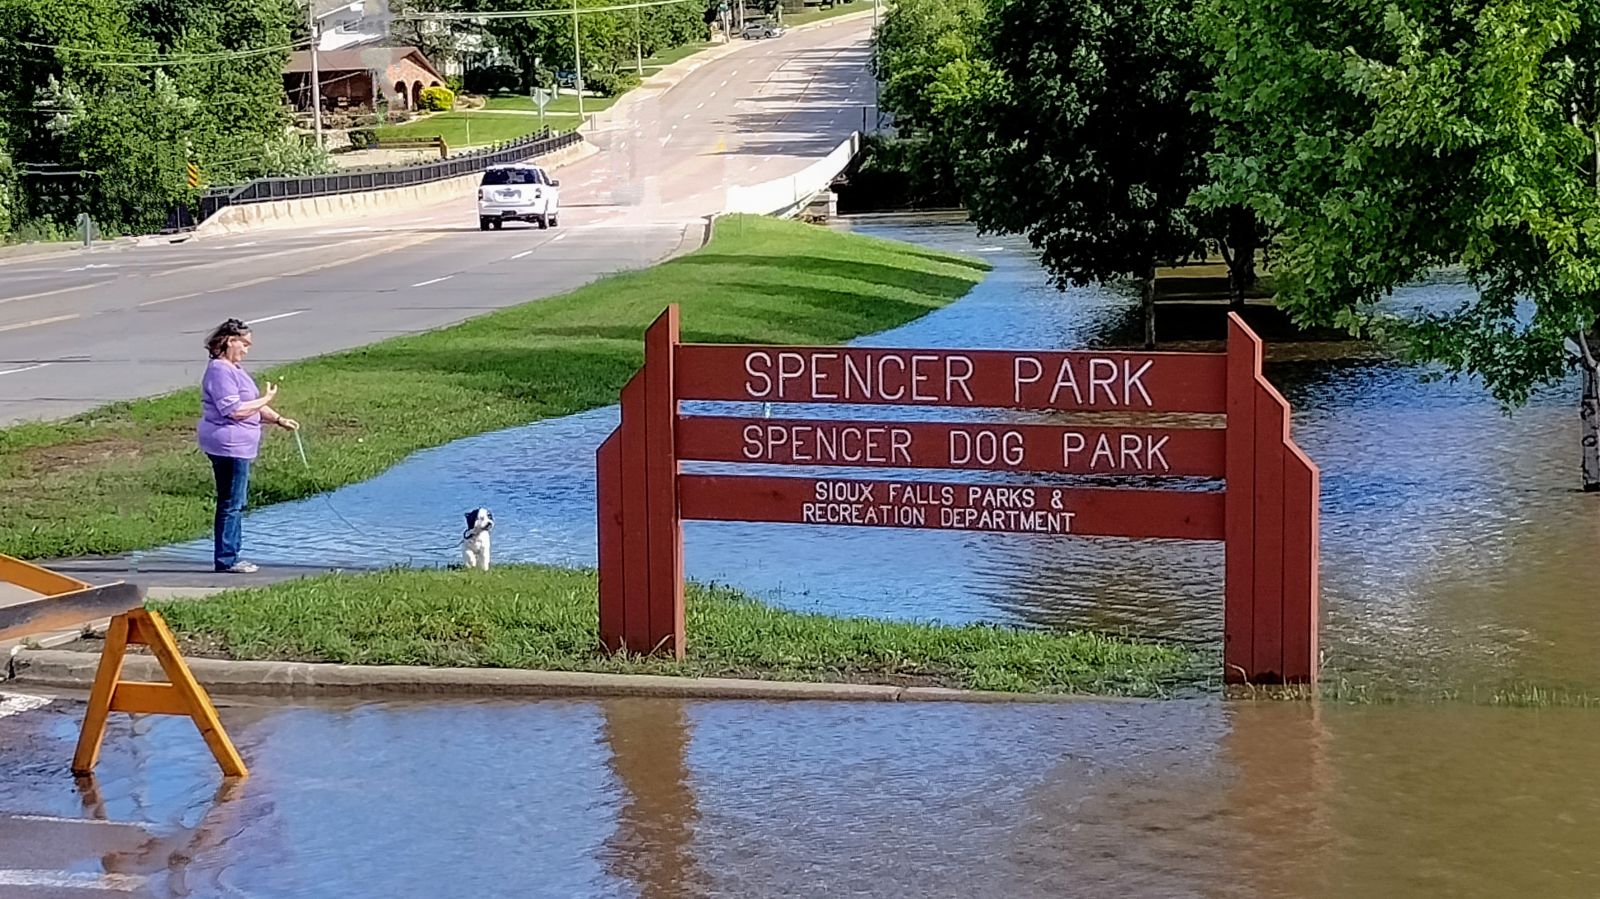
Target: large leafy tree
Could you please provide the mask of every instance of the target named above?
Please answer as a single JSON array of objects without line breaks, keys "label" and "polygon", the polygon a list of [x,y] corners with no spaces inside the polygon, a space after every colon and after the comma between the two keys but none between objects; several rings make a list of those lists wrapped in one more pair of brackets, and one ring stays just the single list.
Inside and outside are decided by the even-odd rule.
[{"label": "large leafy tree", "polygon": [[1025,233],[1042,252],[1044,265],[1059,284],[1084,284],[1134,276],[1144,281],[1147,301],[1157,261],[1192,258],[1213,244],[1229,260],[1237,300],[1255,279],[1256,219],[1242,206],[1195,207],[1191,199],[1208,178],[1203,159],[1214,143],[1215,119],[1193,106],[1193,93],[1210,84],[1210,71],[1190,4],[1171,0],[992,0],[991,14],[985,18],[982,57],[997,76],[986,80],[979,100],[968,110],[956,139],[968,205],[977,224],[992,231]]},{"label": "large leafy tree", "polygon": [[[1362,0],[1333,5],[1309,0],[1212,0],[1203,18],[1214,46],[1215,85],[1203,104],[1228,125],[1210,167],[1217,177],[1209,201],[1246,204],[1272,227],[1279,303],[1304,323],[1386,324],[1408,339],[1415,357],[1477,376],[1508,407],[1524,403],[1534,388],[1561,380],[1575,362],[1585,369],[1583,449],[1584,486],[1600,490],[1595,325],[1600,312],[1600,29],[1592,0],[1467,0],[1451,4]],[[1479,295],[1453,311],[1397,319],[1376,315],[1375,303],[1434,266],[1462,264]]]},{"label": "large leafy tree", "polygon": [[262,175],[311,170],[323,161],[286,132],[281,73],[298,13],[295,0],[9,0],[0,6],[0,116],[17,162],[25,167],[21,218],[45,219],[68,226],[79,212],[88,212],[111,230],[136,231],[160,227],[173,207],[194,198],[184,179],[184,164],[191,159],[201,164],[210,183],[226,183]]}]

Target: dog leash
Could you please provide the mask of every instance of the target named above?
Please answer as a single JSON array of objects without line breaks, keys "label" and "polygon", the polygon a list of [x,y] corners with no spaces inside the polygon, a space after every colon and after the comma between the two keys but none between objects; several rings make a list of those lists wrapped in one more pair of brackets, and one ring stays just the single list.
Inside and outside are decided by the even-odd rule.
[{"label": "dog leash", "polygon": [[[368,539],[375,539],[372,535],[366,532],[343,515],[332,502],[329,493],[324,491],[318,494],[329,510],[344,524],[359,535]],[[300,429],[296,428],[293,432],[298,452],[306,471],[314,476],[305,451]],[[445,552],[458,548],[465,539],[465,535],[460,540],[448,545],[430,548],[414,548],[414,552],[421,553],[432,553]]]}]

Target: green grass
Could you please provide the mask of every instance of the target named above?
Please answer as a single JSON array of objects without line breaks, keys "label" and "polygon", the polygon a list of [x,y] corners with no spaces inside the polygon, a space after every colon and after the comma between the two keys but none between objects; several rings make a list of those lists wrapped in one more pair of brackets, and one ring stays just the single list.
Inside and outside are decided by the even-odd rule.
[{"label": "green grass", "polygon": [[646,77],[674,63],[678,62],[715,45],[709,42],[693,42],[659,52],[644,58],[643,63]]},{"label": "green grass", "polygon": [[[783,15],[782,23],[786,28],[854,13],[871,11],[873,5],[867,0],[856,0],[849,3],[839,3],[829,8],[817,7],[809,7],[803,12]],[[884,9],[880,11],[880,16],[888,10]]]},{"label": "green grass", "polygon": [[598,650],[596,581],[592,572],[512,565],[485,572],[418,570],[323,576],[223,594],[205,601],[154,604],[178,633],[187,654],[355,664],[481,667],[931,685],[1002,691],[1156,696],[1199,683],[1197,656],[1187,650],[1084,633],[1057,634],[973,625],[960,627],[841,618],[779,610],[724,589],[690,586],[687,595],[687,660],[607,656]]},{"label": "green grass", "polygon": [[[381,143],[384,139],[414,139],[442,137],[450,149],[496,143],[516,139],[539,131],[542,126],[537,116],[522,116],[487,114],[468,112],[440,113],[425,119],[396,126],[381,126],[374,129]],[[579,124],[576,116],[547,116],[545,125],[555,130],[569,130]]]},{"label": "green grass", "polygon": [[[718,342],[834,343],[905,323],[958,298],[984,276],[985,264],[902,244],[760,217],[738,216],[722,220],[710,246],[652,269],[611,276],[566,294],[485,315],[451,327],[253,373],[257,380],[282,382],[277,408],[300,421],[314,470],[306,472],[283,432],[269,431],[252,477],[251,500],[256,507],[299,498],[370,478],[416,451],[468,436],[611,404],[642,360],[642,331],[669,301],[681,304],[684,340]],[[199,392],[190,388],[167,396],[110,405],[62,422],[24,424],[0,429],[0,553],[30,558],[116,553],[195,538],[210,531],[213,501],[210,469],[193,444]],[[272,355],[270,343],[257,343],[257,353]]]},{"label": "green grass", "polygon": [[[517,111],[535,113],[531,117],[536,123],[538,110],[531,97],[516,95],[498,95],[486,99],[485,108],[491,110]],[[567,116],[575,123],[577,115],[577,96],[570,94],[564,94],[550,100],[546,106],[546,118]],[[584,114],[588,115],[607,109],[615,103],[617,98],[584,96]]]}]

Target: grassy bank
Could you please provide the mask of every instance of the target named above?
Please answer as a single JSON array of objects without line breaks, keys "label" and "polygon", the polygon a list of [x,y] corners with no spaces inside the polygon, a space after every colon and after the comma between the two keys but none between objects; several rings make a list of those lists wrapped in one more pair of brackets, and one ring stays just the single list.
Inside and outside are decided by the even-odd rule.
[{"label": "grassy bank", "polygon": [[1002,691],[1158,695],[1199,681],[1196,656],[1185,650],[1080,633],[1055,634],[976,626],[958,627],[839,618],[779,610],[725,590],[690,587],[687,599],[688,658],[682,662],[657,658],[612,658],[597,652],[597,586],[592,572],[514,565],[485,573],[437,570],[332,575],[228,593],[206,601],[157,604],[183,642],[186,654],[242,659],[510,668],[947,686]]},{"label": "grassy bank", "polygon": [[[669,301],[681,304],[686,341],[834,343],[907,322],[956,299],[983,277],[984,264],[894,243],[788,222],[741,216],[721,220],[713,243],[695,253],[650,269],[608,277],[568,294],[488,314],[458,325],[253,373],[258,382],[282,381],[277,408],[301,421],[314,470],[306,472],[283,432],[270,432],[252,479],[251,500],[257,506],[294,499],[369,478],[419,450],[463,437],[614,403],[622,385],[642,361],[642,331]],[[191,538],[210,532],[213,492],[209,468],[193,444],[199,391],[190,388],[165,397],[115,404],[57,423],[27,424],[0,429],[0,552],[31,558],[117,553]],[[269,356],[275,348],[261,342],[257,351]]]}]

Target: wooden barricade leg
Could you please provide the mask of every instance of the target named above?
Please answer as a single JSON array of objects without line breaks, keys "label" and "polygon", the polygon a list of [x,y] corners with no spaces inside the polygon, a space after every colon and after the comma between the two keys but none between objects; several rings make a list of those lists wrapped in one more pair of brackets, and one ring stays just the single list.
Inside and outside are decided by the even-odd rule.
[{"label": "wooden barricade leg", "polygon": [[625,621],[625,578],[623,552],[625,525],[622,509],[621,429],[611,434],[602,444],[596,453],[598,590],[599,598],[599,634],[602,645],[607,652],[615,652],[624,647]]},{"label": "wooden barricade leg", "polygon": [[[192,719],[226,777],[246,777],[249,771],[225,731],[208,695],[193,677],[177,648],[176,642],[159,613],[139,608],[112,618],[73,764],[73,773],[87,776],[97,762],[109,711],[150,714],[184,715]],[[120,681],[126,645],[147,645],[170,680],[165,684]]]},{"label": "wooden barricade leg", "polygon": [[109,626],[72,765],[73,773],[83,775],[89,774],[97,763],[111,705],[112,694],[120,678],[129,632],[128,615],[120,614],[112,618]]},{"label": "wooden barricade leg", "polygon": [[678,506],[677,413],[675,360],[679,336],[678,306],[670,304],[646,332],[645,396],[646,468],[645,488],[649,558],[649,651],[668,651],[681,660],[685,653],[685,642],[682,532]]}]

